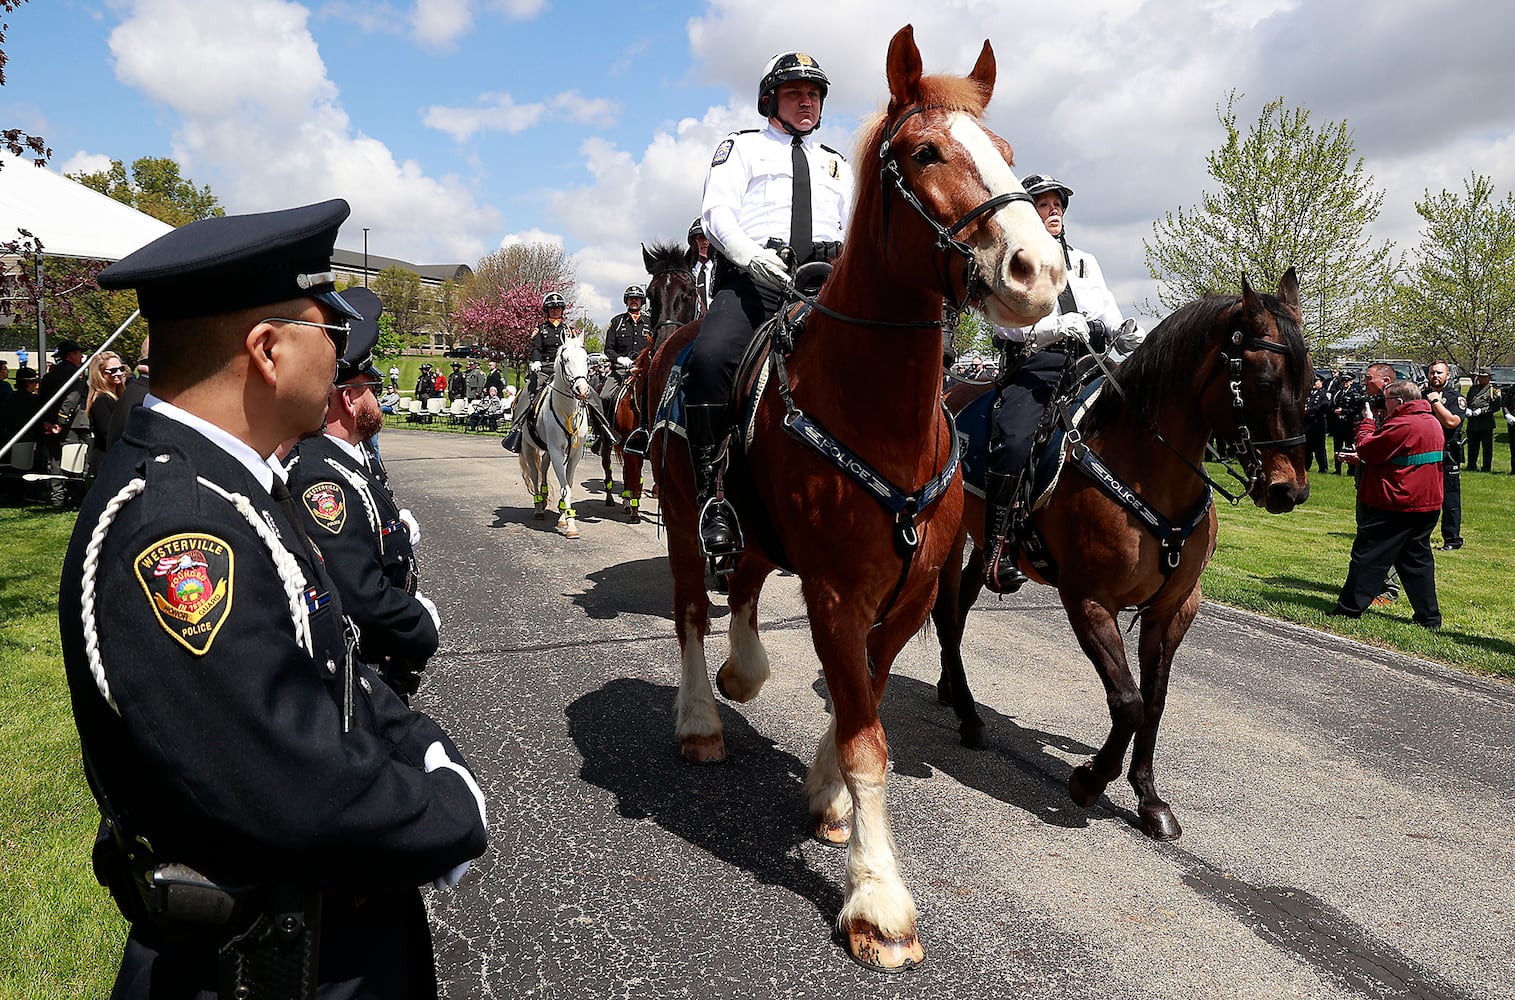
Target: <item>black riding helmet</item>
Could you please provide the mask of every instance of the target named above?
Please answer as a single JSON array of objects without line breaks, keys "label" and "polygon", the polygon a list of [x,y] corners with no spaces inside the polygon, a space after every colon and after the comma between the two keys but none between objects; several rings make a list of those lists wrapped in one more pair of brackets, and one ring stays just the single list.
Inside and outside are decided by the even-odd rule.
[{"label": "black riding helmet", "polygon": [[[823,70],[809,55],[799,52],[789,52],[772,56],[759,83],[757,109],[764,118],[773,117],[777,111],[776,91],[782,83],[797,80],[811,80],[818,85],[823,108],[829,89],[829,79]],[[820,116],[818,112],[815,128],[819,128]]]},{"label": "black riding helmet", "polygon": [[550,308],[562,308],[566,310],[566,301],[560,293],[552,292],[544,296],[541,306],[544,316]]},{"label": "black riding helmet", "polygon": [[633,298],[639,298],[645,303],[647,299],[647,295],[645,289],[640,285],[633,284],[627,287],[623,293],[623,303],[629,305],[629,301]]},{"label": "black riding helmet", "polygon": [[1073,194],[1072,189],[1049,175],[1031,174],[1023,178],[1022,184],[1027,194],[1034,199],[1041,194],[1051,190],[1059,193],[1063,211],[1066,212],[1068,204]]}]

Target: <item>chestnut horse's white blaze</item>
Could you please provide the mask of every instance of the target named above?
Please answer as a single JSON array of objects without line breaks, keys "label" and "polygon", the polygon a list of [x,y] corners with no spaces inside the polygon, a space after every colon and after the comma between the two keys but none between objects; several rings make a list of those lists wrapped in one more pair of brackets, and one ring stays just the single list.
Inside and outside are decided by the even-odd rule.
[{"label": "chestnut horse's white blaze", "polygon": [[[990,320],[1002,326],[1028,326],[1050,312],[1063,285],[1064,262],[1058,244],[1049,233],[1033,205],[1018,199],[1000,207],[991,215],[992,225],[980,226],[980,237],[972,241],[978,265],[991,294],[984,299],[984,311]],[[977,120],[960,111],[949,116],[951,137],[968,153],[990,198],[1007,193],[1025,192],[1004,156]]]},{"label": "chestnut horse's white blaze", "polygon": [[535,429],[547,446],[546,452],[539,450],[529,433],[523,433],[521,440],[520,465],[524,484],[532,493],[538,517],[544,516],[548,487],[547,475],[550,468],[560,485],[558,531],[570,538],[580,537],[572,501],[572,485],[578,463],[583,454],[587,423],[586,401],[589,393],[587,356],[582,335],[566,337],[554,361],[553,377],[547,390],[548,400],[535,420]]}]

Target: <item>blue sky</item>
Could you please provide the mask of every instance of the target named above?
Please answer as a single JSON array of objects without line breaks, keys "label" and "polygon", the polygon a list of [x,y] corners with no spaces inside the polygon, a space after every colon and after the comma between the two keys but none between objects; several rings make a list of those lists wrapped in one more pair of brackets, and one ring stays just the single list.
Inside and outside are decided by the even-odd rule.
[{"label": "blue sky", "polygon": [[1505,48],[1515,33],[1515,5],[1467,0],[1406,0],[1390,5],[1342,0],[1090,0],[1058,5],[1007,0],[713,0],[673,3],[536,0],[311,0],[33,0],[9,15],[7,85],[0,89],[0,123],[43,134],[55,150],[54,169],[97,169],[111,159],[172,155],[196,182],[210,185],[230,211],[261,211],[341,195],[354,207],[339,244],[358,250],[367,225],[370,251],[423,263],[466,262],[513,240],[556,240],[574,257],[584,311],[601,324],[620,308],[620,289],[643,279],[638,243],[681,236],[695,213],[710,153],[729,130],[759,125],[753,105],[757,75],[772,53],[796,48],[813,54],[835,81],[821,132],[823,141],[850,153],[856,122],[884,98],[883,55],[892,32],[912,21],[928,71],[967,72],[986,36],[996,45],[1000,81],[987,123],[1016,147],[1018,171],[1053,172],[1076,190],[1067,222],[1071,241],[1096,253],[1124,311],[1156,299],[1140,243],[1163,212],[1194,205],[1207,184],[1203,158],[1223,140],[1214,109],[1236,87],[1244,123],[1274,96],[1309,107],[1317,124],[1345,118],[1386,201],[1374,234],[1409,250],[1417,240],[1414,202],[1425,190],[1458,189],[1471,170],[1492,176],[1501,194],[1515,179],[1515,73]]}]

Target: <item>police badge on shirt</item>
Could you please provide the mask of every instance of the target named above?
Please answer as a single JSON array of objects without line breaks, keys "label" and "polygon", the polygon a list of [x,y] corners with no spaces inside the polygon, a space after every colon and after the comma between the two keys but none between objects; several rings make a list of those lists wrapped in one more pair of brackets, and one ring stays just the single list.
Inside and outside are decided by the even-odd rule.
[{"label": "police badge on shirt", "polygon": [[230,546],[222,539],[205,533],[189,532],[167,537],[145,548],[134,560],[134,570],[159,624],[184,647],[199,657],[208,652],[221,626],[229,615],[233,595],[234,555]]}]

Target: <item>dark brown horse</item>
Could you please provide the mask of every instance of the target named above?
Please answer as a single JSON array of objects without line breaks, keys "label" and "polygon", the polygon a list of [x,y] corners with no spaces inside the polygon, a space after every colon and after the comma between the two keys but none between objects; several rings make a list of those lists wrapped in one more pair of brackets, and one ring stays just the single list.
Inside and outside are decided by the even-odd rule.
[{"label": "dark brown horse", "polygon": [[[961,492],[954,474],[956,444],[940,401],[943,302],[971,303],[1002,323],[1025,324],[1049,312],[1063,283],[1062,258],[1010,168],[1010,148],[980,123],[996,77],[993,53],[987,41],[970,77],[926,76],[909,26],[890,42],[887,111],[866,125],[858,151],[858,190],[844,250],[786,367],[793,406],[772,385],[759,405],[753,439],[726,474],[726,488],[741,517],[747,544],[730,579],[730,653],[716,675],[723,696],[741,703],[756,697],[770,670],[757,627],[758,598],[765,578],[781,565],[798,574],[833,713],[804,785],[816,836],[848,847],[846,891],[838,922],[853,957],[872,968],[897,969],[922,960],[915,905],[897,869],[884,801],[888,749],[877,711],[893,660],[928,615],[942,563],[957,558]],[[660,430],[649,455],[657,471],[674,585],[674,615],[682,662],[675,731],[684,757],[693,762],[719,762],[727,755],[704,652],[710,610],[696,523],[694,479],[685,442]],[[800,413],[906,497],[940,492],[928,502],[906,503],[898,517],[873,492],[785,427]],[[659,399],[679,349],[696,333],[692,325],[681,330],[655,355],[650,386]]]},{"label": "dark brown horse", "polygon": [[[1080,806],[1091,806],[1120,771],[1133,735],[1135,742],[1128,778],[1138,797],[1138,812],[1144,833],[1161,841],[1179,838],[1182,828],[1154,785],[1153,759],[1172,660],[1201,603],[1200,577],[1215,547],[1216,516],[1201,464],[1212,434],[1235,443],[1248,475],[1248,496],[1272,513],[1286,512],[1307,499],[1309,491],[1303,433],[1305,404],[1313,374],[1301,333],[1297,280],[1291,267],[1273,295],[1257,295],[1244,280],[1242,296],[1212,296],[1184,306],[1161,322],[1115,374],[1120,392],[1107,384],[1092,410],[1082,441],[1116,477],[1173,525],[1200,520],[1181,548],[1165,547],[1129,507],[1117,502],[1070,462],[1045,505],[1032,513],[1029,524],[1041,538],[1056,572],[1040,573],[1026,566],[1033,579],[1055,586],[1081,647],[1104,684],[1112,720],[1110,735],[1095,757],[1072,771],[1069,793]],[[964,672],[960,648],[966,617],[983,584],[984,502],[969,495],[962,524],[975,545],[966,567],[955,559],[945,564],[933,616],[942,648],[940,695],[954,705],[965,746],[983,746],[983,731]],[[1131,673],[1116,615],[1125,608],[1140,608],[1139,684]],[[958,411],[985,389],[965,385],[949,393],[948,406]]]},{"label": "dark brown horse", "polygon": [[[651,278],[647,286],[649,319],[652,330],[651,341],[638,355],[616,399],[613,413],[609,415],[622,445],[642,426],[647,404],[647,378],[654,349],[677,329],[695,320],[699,311],[698,290],[689,248],[671,243],[654,243],[650,250],[643,246],[644,263]],[[622,505],[632,523],[639,523],[643,489],[642,456],[617,447],[622,463],[623,474]],[[615,506],[611,443],[602,439],[597,446],[603,469],[607,506]]]}]

